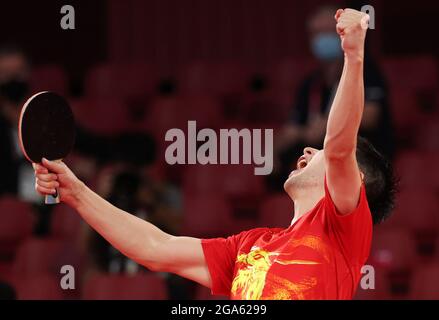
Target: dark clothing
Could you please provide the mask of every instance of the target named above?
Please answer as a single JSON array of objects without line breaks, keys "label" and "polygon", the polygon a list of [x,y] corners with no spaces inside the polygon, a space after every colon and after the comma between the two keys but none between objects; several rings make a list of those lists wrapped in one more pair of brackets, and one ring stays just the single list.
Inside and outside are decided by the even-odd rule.
[{"label": "dark clothing", "polygon": [[1,172],[0,195],[7,193],[13,194],[17,194],[18,188],[18,172],[20,163],[22,160],[18,159],[15,153],[14,138],[12,135],[11,127],[8,121],[4,117],[0,115],[0,168]]},{"label": "dark clothing", "polygon": [[[366,59],[364,69],[365,97],[365,102],[376,102],[380,109],[380,118],[379,123],[376,129],[367,131],[360,129],[360,135],[366,138],[380,151],[391,158],[394,152],[394,143],[392,125],[389,108],[388,91],[386,83],[376,64]],[[328,115],[337,87],[337,83],[332,87],[328,87],[322,80],[321,71],[316,71],[304,80],[299,89],[294,106],[292,121],[298,125],[307,125],[311,113],[319,113],[322,115]]]},{"label": "dark clothing", "polygon": [[[366,138],[383,154],[392,159],[395,149],[392,124],[389,107],[389,101],[387,85],[385,80],[378,68],[372,61],[366,59],[364,67],[365,102],[375,102],[380,109],[380,115],[379,122],[375,129],[369,130],[360,129],[360,135]],[[313,114],[328,116],[338,85],[338,82],[331,87],[324,83],[321,69],[318,70],[304,79],[298,90],[294,104],[294,107],[290,121],[299,126],[307,126]],[[279,155],[280,166],[275,173],[267,177],[267,185],[270,190],[276,192],[283,192],[283,183],[290,172],[297,159],[303,152],[304,147],[308,146],[305,141],[297,141]],[[312,145],[316,148],[323,149],[323,137],[319,145]]]}]

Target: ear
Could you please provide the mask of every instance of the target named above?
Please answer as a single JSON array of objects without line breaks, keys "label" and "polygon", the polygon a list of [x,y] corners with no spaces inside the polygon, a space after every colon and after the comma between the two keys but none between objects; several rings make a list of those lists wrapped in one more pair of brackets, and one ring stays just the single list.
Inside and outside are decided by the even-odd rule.
[{"label": "ear", "polygon": [[360,176],[362,181],[364,182],[364,174],[361,170],[360,172]]}]

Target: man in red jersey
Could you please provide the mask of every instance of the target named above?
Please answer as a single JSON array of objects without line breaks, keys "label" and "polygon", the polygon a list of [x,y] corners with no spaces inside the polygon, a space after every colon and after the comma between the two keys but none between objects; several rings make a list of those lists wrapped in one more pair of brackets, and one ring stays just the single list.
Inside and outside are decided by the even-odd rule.
[{"label": "man in red jersey", "polygon": [[149,223],[114,207],[89,189],[63,164],[43,160],[43,164],[35,164],[37,191],[44,195],[54,193],[58,187],[62,200],[77,210],[86,221],[115,247],[130,258],[152,270],[175,273],[211,288],[213,294],[227,295],[234,299],[349,299],[353,297],[361,275],[360,270],[369,255],[373,223],[379,223],[387,217],[393,205],[393,178],[391,168],[378,152],[366,141],[357,137],[364,105],[363,64],[368,15],[351,9],[337,10],[335,17],[345,58],[344,67],[338,89],[329,116],[323,151],[307,147],[297,162],[297,166],[285,183],[284,189],[294,202],[296,215],[288,228],[257,228],[228,238],[202,239],[171,236]]}]

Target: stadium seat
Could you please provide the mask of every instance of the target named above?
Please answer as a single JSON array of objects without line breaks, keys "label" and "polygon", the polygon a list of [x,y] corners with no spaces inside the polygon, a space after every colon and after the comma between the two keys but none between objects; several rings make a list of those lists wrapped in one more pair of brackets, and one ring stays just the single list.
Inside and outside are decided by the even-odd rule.
[{"label": "stadium seat", "polygon": [[313,71],[316,69],[316,64],[314,60],[310,59],[304,59],[296,58],[292,57],[276,63],[268,68],[267,74],[269,81],[269,86],[276,90],[292,92],[292,94],[296,94],[297,87],[300,82]]},{"label": "stadium seat", "polygon": [[222,107],[219,100],[211,96],[201,95],[197,95],[195,96],[190,96],[180,97],[182,104],[180,112],[181,116],[185,117],[186,120],[197,120],[197,126],[202,127],[216,128],[223,124],[224,119]]},{"label": "stadium seat", "polygon": [[43,275],[27,276],[17,276],[13,282],[12,282],[16,291],[18,300],[61,300],[65,298],[63,290],[60,285],[60,281],[61,277],[50,274],[41,274]]},{"label": "stadium seat", "polygon": [[13,267],[13,263],[9,261],[5,261],[7,262],[0,262],[0,281],[8,281],[11,277],[13,273],[12,272]]},{"label": "stadium seat", "polygon": [[226,236],[233,227],[232,208],[223,196],[216,194],[204,195],[185,195],[184,202],[183,219],[182,234],[189,236],[204,237]]},{"label": "stadium seat", "polygon": [[10,196],[6,196],[1,198],[0,199],[0,217],[1,221],[0,226],[0,256],[5,259],[10,259],[18,246],[24,239],[31,235],[34,221],[34,213],[30,205]]},{"label": "stadium seat", "polygon": [[389,220],[389,223],[409,228],[411,230],[416,233],[428,233],[430,232],[437,233],[439,229],[439,203],[438,198],[434,191],[430,188],[410,187],[406,186],[397,196],[396,207],[392,215]]},{"label": "stadium seat", "polygon": [[400,86],[396,86],[390,89],[390,107],[392,118],[394,122],[397,133],[405,138],[410,137],[418,128],[419,124],[427,119],[427,115],[422,112],[416,91]]},{"label": "stadium seat", "polygon": [[385,300],[392,299],[391,284],[387,276],[387,271],[380,268],[374,267],[374,288],[362,288],[361,279],[359,284],[355,295],[353,299],[356,300]]},{"label": "stadium seat", "polygon": [[64,204],[58,204],[54,209],[52,213],[51,228],[51,235],[56,238],[73,240],[78,238],[81,226],[81,219],[79,215],[75,210]]},{"label": "stadium seat", "polygon": [[[429,152],[435,152],[439,154],[439,117],[436,118],[424,124],[420,130],[420,131],[416,138],[416,145],[420,150]],[[439,161],[439,156],[438,159]]]},{"label": "stadium seat", "polygon": [[414,56],[412,57],[384,58],[381,64],[385,74],[391,86],[397,86],[409,89],[413,89],[417,91],[422,90],[434,90],[438,84],[438,71],[436,59],[431,56]]},{"label": "stadium seat", "polygon": [[439,299],[439,289],[438,291],[439,283],[439,266],[438,262],[433,264],[423,265],[419,265],[413,277],[411,285],[411,299],[421,300],[432,299],[436,300]]},{"label": "stadium seat", "polygon": [[410,151],[405,151],[398,154],[395,164],[395,168],[397,175],[401,178],[400,184],[401,188],[425,188],[430,189],[439,187],[439,170],[431,170],[431,165],[439,162],[439,152],[432,152],[421,150],[408,150]]},{"label": "stadium seat", "polygon": [[243,64],[232,62],[226,62],[214,63],[210,62],[196,61],[197,62],[190,63],[181,68],[177,76],[177,80],[179,92],[184,95],[211,94],[218,97],[223,97],[242,93],[249,88],[251,76],[249,70]]},{"label": "stadium seat", "polygon": [[241,165],[196,165],[192,166],[188,166],[184,173],[183,182],[183,188],[185,193],[194,194],[199,194],[215,192],[221,193],[228,197],[234,197],[250,195],[260,196],[264,191],[263,179],[259,176],[255,176],[253,170],[254,170],[253,166]]},{"label": "stadium seat", "polygon": [[238,119],[248,121],[252,124],[257,124],[259,128],[269,127],[273,128],[284,124],[287,118],[292,105],[293,99],[290,92],[287,103],[280,102],[281,98],[279,97],[280,93],[275,93],[271,90],[267,90],[266,92],[245,94],[241,102],[241,110]]},{"label": "stadium seat", "polygon": [[36,92],[49,90],[64,96],[68,95],[69,89],[68,79],[64,70],[60,66],[56,65],[45,65],[34,67],[31,74],[30,87],[31,85],[31,92]]},{"label": "stadium seat", "polygon": [[121,63],[117,64],[105,63],[93,67],[88,73],[85,80],[85,88],[86,96],[90,97],[105,98],[120,98],[125,100],[138,99],[153,94],[156,90],[159,81],[153,66],[143,62],[131,62],[129,63]]},{"label": "stadium seat", "polygon": [[369,263],[375,267],[390,271],[393,270],[408,270],[412,268],[416,262],[416,251],[414,239],[413,239],[409,230],[402,228],[381,228],[379,225],[374,232],[371,251],[369,259]]},{"label": "stadium seat", "polygon": [[67,247],[62,241],[50,238],[28,238],[18,249],[15,258],[13,268],[14,273],[21,276],[28,275],[30,276],[44,274],[59,274],[62,265],[71,263],[71,261],[64,260],[65,252],[63,252]]},{"label": "stadium seat", "polygon": [[115,135],[128,130],[133,122],[135,122],[126,103],[119,99],[115,98],[110,99],[104,98],[93,98],[91,99],[86,99],[74,100],[71,103],[75,118],[79,125],[93,133],[103,135]]},{"label": "stadium seat", "polygon": [[259,216],[260,220],[258,225],[265,227],[277,227],[286,228],[290,225],[292,220],[294,216],[294,205],[291,199],[287,195],[279,194],[275,194],[267,197],[262,203],[260,207]]},{"label": "stadium seat", "polygon": [[197,128],[200,129],[205,127],[212,128],[217,128],[223,121],[221,106],[216,99],[205,96],[189,96],[185,97],[180,96],[169,98],[158,98],[153,101],[149,109],[149,111],[142,126],[146,130],[150,131],[159,136],[161,140],[164,140],[164,135],[168,129],[179,128],[187,132],[187,122],[193,120],[197,121]]},{"label": "stadium seat", "polygon": [[165,281],[160,275],[151,273],[146,274],[139,274],[134,276],[118,275],[100,274],[91,276],[85,284],[82,298],[88,300],[162,300],[167,299],[168,295]]},{"label": "stadium seat", "polygon": [[249,166],[235,165],[196,165],[194,166],[188,166],[183,173],[183,191],[185,195],[196,197],[204,197],[205,195],[218,194],[223,196],[231,210],[234,223],[225,229],[227,234],[239,232],[257,225],[258,209],[264,190],[263,178],[254,175],[254,168]]},{"label": "stadium seat", "polygon": [[[374,232],[372,246],[370,256],[367,264],[374,267],[376,276],[379,273],[382,279],[378,278],[376,282],[377,286],[378,294],[384,296],[385,298],[400,299],[406,298],[409,292],[410,286],[410,281],[414,268],[419,260],[416,254],[416,245],[411,233],[408,229],[379,226]],[[384,284],[378,283],[378,281],[384,281]]]}]

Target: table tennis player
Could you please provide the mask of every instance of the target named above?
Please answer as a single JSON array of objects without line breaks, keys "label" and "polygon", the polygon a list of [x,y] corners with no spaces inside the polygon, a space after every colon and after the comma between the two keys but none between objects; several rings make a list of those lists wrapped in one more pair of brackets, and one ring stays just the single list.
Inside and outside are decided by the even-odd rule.
[{"label": "table tennis player", "polygon": [[369,256],[373,225],[382,222],[389,214],[393,205],[394,181],[391,168],[386,160],[366,141],[357,137],[364,106],[364,90],[363,73],[364,47],[367,30],[363,23],[369,18],[363,13],[350,9],[340,10],[335,13],[336,29],[340,37],[344,54],[344,67],[337,92],[329,115],[323,151],[305,147],[303,154],[297,161],[297,168],[291,172],[284,185],[284,189],[294,203],[295,214],[290,225],[283,228],[256,228],[227,238],[201,239],[169,235],[151,224],[117,208],[100,197],[81,182],[65,164],[45,160],[40,164],[34,164],[36,179],[36,190],[43,195],[53,194],[58,187],[61,200],[75,209],[82,218],[123,254],[154,271],[172,272],[211,288],[212,294],[227,295],[232,299],[351,299],[355,293],[361,276],[360,270]]}]

